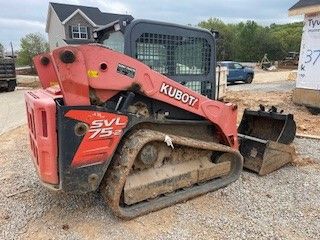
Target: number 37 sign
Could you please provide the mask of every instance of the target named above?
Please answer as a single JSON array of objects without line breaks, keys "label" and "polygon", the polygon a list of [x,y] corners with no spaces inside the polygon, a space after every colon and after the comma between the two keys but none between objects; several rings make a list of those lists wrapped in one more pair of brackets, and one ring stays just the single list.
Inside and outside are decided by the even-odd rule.
[{"label": "number 37 sign", "polygon": [[311,89],[320,90],[320,14],[312,16],[306,16],[304,22],[303,34],[302,38],[299,64],[297,84],[297,88],[304,88]]}]

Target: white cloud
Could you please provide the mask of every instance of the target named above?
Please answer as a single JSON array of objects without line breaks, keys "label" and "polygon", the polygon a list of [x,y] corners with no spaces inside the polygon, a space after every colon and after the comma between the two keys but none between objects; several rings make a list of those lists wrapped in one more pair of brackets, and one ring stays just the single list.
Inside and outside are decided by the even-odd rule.
[{"label": "white cloud", "polygon": [[6,28],[10,29],[15,28],[20,28],[22,27],[35,30],[42,31],[45,29],[45,24],[44,22],[29,20],[13,18],[0,18],[0,28]]},{"label": "white cloud", "polygon": [[98,7],[102,12],[106,12],[122,14],[132,14],[132,10],[129,6],[129,5],[124,3],[120,1],[114,0],[73,0],[73,3],[68,2],[68,4],[74,4],[87,6]]},{"label": "white cloud", "polygon": [[37,32],[42,33],[46,38],[46,35],[44,34],[45,24],[44,22],[20,19],[4,18],[0,18],[0,43],[2,43],[6,49],[9,49],[10,45],[9,46],[10,42],[12,42],[16,50],[20,48],[20,39],[24,36],[29,33],[35,33]]},{"label": "white cloud", "polygon": [[57,1],[62,3],[71,4],[80,5],[81,3],[81,1],[79,0],[68,0],[68,2]]},{"label": "white cloud", "polygon": [[132,11],[129,6],[123,3],[124,2],[116,1],[112,1],[98,0],[96,1],[99,6],[101,6],[100,9],[102,11],[114,13],[125,14],[132,14]]},{"label": "white cloud", "polygon": [[298,1],[296,0],[270,0],[266,1],[248,0],[229,0],[225,1],[217,0],[186,0],[182,1],[164,0],[155,0],[151,1],[143,0],[67,0],[30,0],[26,1],[16,0],[11,0],[7,1],[1,0],[0,35],[0,42],[7,46],[12,41],[18,48],[20,39],[28,33],[37,32],[43,33],[46,36],[44,29],[46,20],[49,1],[71,4],[98,7],[101,11],[114,13],[129,14],[136,18],[153,19],[175,23],[196,25],[198,23],[211,17],[216,17],[228,22],[235,23],[241,21],[254,20],[259,23],[265,25],[272,23],[284,23],[302,20],[298,18],[287,17],[287,12],[290,7]]}]

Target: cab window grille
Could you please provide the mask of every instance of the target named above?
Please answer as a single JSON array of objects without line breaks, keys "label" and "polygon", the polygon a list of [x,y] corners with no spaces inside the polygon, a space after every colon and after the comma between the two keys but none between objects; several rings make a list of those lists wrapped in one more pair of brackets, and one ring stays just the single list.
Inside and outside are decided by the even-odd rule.
[{"label": "cab window grille", "polygon": [[207,98],[212,98],[213,93],[212,92],[212,82],[206,81],[190,81],[186,82],[179,82],[183,85],[193,90],[194,91],[199,93],[203,95],[209,97]]},{"label": "cab window grille", "polygon": [[143,62],[155,70],[163,74],[171,76],[203,75],[208,75],[210,68],[211,47],[205,38],[193,37],[188,37],[150,33],[143,33],[136,41],[136,58]]}]

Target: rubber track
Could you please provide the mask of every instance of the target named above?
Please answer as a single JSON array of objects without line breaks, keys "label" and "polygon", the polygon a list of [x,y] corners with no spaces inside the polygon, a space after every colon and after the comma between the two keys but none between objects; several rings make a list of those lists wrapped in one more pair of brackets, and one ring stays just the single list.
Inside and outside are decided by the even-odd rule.
[{"label": "rubber track", "polygon": [[171,138],[174,145],[178,144],[183,146],[215,151],[230,153],[234,155],[234,159],[231,165],[231,170],[229,174],[221,178],[214,179],[205,183],[199,185],[195,185],[186,189],[179,190],[171,194],[160,196],[157,198],[128,206],[124,204],[121,198],[122,193],[126,179],[129,174],[135,160],[143,146],[149,142],[154,141],[164,142],[166,134],[148,129],[141,129],[123,139],[123,147],[119,150],[122,151],[115,154],[111,163],[102,182],[101,191],[107,203],[116,216],[125,219],[131,219],[175,204],[223,187],[238,179],[242,170],[243,164],[243,158],[238,151],[224,145],[212,142],[212,143],[184,137],[169,135]]}]

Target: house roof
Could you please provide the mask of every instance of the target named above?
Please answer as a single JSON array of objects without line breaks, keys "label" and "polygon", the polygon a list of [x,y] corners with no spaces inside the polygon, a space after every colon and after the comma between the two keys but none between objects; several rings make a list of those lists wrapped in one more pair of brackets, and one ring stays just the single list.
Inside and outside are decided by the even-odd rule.
[{"label": "house roof", "polygon": [[65,42],[69,45],[76,45],[85,44],[94,43],[94,40],[86,39],[64,39]]},{"label": "house roof", "polygon": [[298,2],[293,6],[288,10],[291,10],[299,8],[311,6],[320,4],[320,0],[301,0]]},{"label": "house roof", "polygon": [[131,15],[121,14],[117,14],[101,12],[98,7],[90,7],[78,5],[74,5],[57,3],[50,2],[49,4],[50,4],[56,13],[60,21],[63,22],[71,15],[75,12],[80,10],[80,11],[88,17],[91,21],[97,25],[105,25],[109,23],[124,17],[130,16]]},{"label": "house roof", "polygon": [[320,12],[320,0],[301,0],[299,1],[289,9],[289,15],[295,15],[310,14],[318,12]]}]

